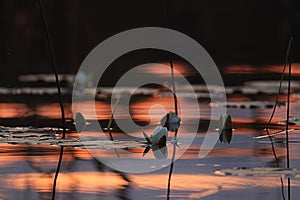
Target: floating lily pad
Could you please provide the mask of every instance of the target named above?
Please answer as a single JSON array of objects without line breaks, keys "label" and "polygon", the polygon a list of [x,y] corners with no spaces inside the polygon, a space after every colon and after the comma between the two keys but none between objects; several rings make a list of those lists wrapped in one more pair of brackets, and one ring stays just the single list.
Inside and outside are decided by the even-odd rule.
[{"label": "floating lily pad", "polygon": [[264,168],[257,167],[253,168],[239,167],[235,168],[229,169],[220,169],[215,171],[215,174],[219,175],[228,176],[263,176],[280,177],[282,176],[287,177],[291,177],[300,178],[300,172],[298,169],[278,168],[272,168],[268,167]]},{"label": "floating lily pad", "polygon": [[[300,118],[299,117],[291,116],[289,118],[288,124],[291,125],[296,125],[300,124]],[[284,121],[277,122],[282,125],[286,125],[286,122],[288,121],[284,120]]]},{"label": "floating lily pad", "polygon": [[[1,126],[0,129],[0,133],[6,132],[11,133],[24,133],[28,132],[37,133],[54,133],[59,132],[64,130],[62,128],[50,127],[37,128],[33,127],[7,127]],[[68,129],[67,131],[69,131]]]},{"label": "floating lily pad", "polygon": [[84,148],[103,149],[114,149],[133,148],[143,148],[147,147],[147,144],[142,142],[134,141],[121,141],[113,140],[115,141],[104,140],[86,141],[82,141],[76,140],[78,141],[63,141],[54,143],[53,145],[68,147],[77,147]]},{"label": "floating lily pad", "polygon": [[[274,106],[274,102],[260,101],[236,101],[232,102],[220,102],[210,103],[209,105],[212,107],[219,107],[236,108],[246,108],[250,109],[261,108],[273,108]],[[285,105],[284,103],[280,102],[276,105],[279,107]]]}]

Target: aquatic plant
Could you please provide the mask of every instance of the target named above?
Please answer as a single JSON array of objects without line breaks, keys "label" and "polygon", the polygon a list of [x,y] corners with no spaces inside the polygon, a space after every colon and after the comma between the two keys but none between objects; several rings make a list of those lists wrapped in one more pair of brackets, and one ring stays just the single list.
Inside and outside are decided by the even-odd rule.
[{"label": "aquatic plant", "polygon": [[154,145],[165,146],[168,138],[168,129],[165,127],[161,126],[157,126],[154,130],[153,134],[149,137],[144,131],[143,134],[146,140],[149,144]]},{"label": "aquatic plant", "polygon": [[145,138],[148,143],[148,145],[145,149],[143,153],[143,156],[145,156],[150,150],[151,149],[155,158],[160,160],[165,159],[168,157],[168,150],[166,144],[168,137],[168,129],[165,127],[161,126],[157,126],[154,131],[152,135],[149,137],[144,131],[143,134]]},{"label": "aquatic plant", "polygon": [[74,124],[75,122],[77,132],[79,133],[85,130],[86,128],[87,123],[85,119],[81,113],[79,112],[77,112],[75,118],[75,120]]},{"label": "aquatic plant", "polygon": [[[39,0],[39,6],[42,19],[44,27],[45,33],[47,40],[50,53],[53,66],[58,93],[59,100],[61,112],[61,117],[63,129],[62,139],[65,139],[66,131],[66,124],[64,108],[63,100],[62,98],[60,85],[58,76],[58,72],[56,62],[54,51],[54,48],[52,47],[52,43],[50,35],[46,18],[45,13],[43,6],[42,0]],[[52,200],[56,199],[55,198],[56,190],[56,186],[57,180],[59,173],[62,161],[63,151],[64,153],[64,147],[60,147],[60,151],[59,158],[57,165],[57,167],[54,178],[53,182],[52,195]]]},{"label": "aquatic plant", "polygon": [[227,114],[224,114],[220,116],[219,123],[219,131],[218,129],[219,135],[219,140],[222,142],[226,143],[230,143],[232,138],[232,123],[231,116]]},{"label": "aquatic plant", "polygon": [[175,112],[170,112],[166,114],[160,121],[161,126],[166,127],[168,130],[173,131],[174,131],[180,127],[180,124],[181,120]]}]

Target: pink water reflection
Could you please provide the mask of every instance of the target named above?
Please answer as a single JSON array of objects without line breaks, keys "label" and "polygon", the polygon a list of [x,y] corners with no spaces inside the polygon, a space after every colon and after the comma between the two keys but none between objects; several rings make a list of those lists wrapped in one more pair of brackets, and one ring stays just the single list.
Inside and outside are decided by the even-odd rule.
[{"label": "pink water reflection", "polygon": [[[228,66],[224,68],[224,72],[228,74],[249,74],[268,73],[276,73],[281,74],[283,70],[283,64],[281,65],[266,65],[262,66],[246,65],[234,65]],[[300,63],[295,63],[291,64],[293,65],[291,73],[294,75],[300,75]],[[288,73],[288,69],[284,72],[287,74]],[[241,70],[242,69],[244,70]]]}]

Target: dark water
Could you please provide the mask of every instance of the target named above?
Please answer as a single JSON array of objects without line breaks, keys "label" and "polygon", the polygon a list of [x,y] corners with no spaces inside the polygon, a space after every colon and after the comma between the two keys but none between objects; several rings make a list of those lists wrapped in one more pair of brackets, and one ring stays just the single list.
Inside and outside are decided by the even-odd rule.
[{"label": "dark water", "polygon": [[[189,97],[184,96],[185,109],[178,135],[180,147],[176,149],[176,153],[179,158],[175,161],[170,185],[171,199],[218,199],[223,200],[232,199],[282,199],[281,192],[281,183],[279,177],[252,177],[222,176],[214,174],[214,170],[237,167],[275,167],[276,163],[271,150],[271,145],[267,143],[261,143],[252,137],[265,134],[264,128],[273,109],[264,107],[252,108],[228,108],[226,112],[232,116],[235,130],[231,144],[223,144],[218,142],[214,148],[205,158],[199,159],[199,151],[210,120],[216,121],[220,116],[211,116],[210,100],[205,97],[200,97],[198,103],[201,112],[200,119],[195,117]],[[129,173],[116,170],[104,165],[101,159],[115,159],[116,151],[109,149],[98,150],[101,160],[95,158],[95,155],[86,149],[78,148],[65,148],[62,167],[57,184],[56,199],[166,199],[169,170],[170,166],[149,165],[145,167],[146,173]],[[59,153],[59,147],[47,145],[15,145],[0,143],[0,150],[0,189],[1,199],[51,199],[52,186]],[[1,94],[0,117],[4,126],[27,126],[31,125],[40,127],[49,126],[60,127],[60,112],[57,97],[51,94],[30,94],[21,92],[17,94]],[[163,115],[162,108],[167,112],[173,110],[173,96],[156,97],[149,95],[139,95],[132,99],[130,107],[131,117],[127,116],[121,113],[115,115],[115,119],[128,120],[134,119],[138,124],[146,125],[151,121],[159,121]],[[102,97],[97,99],[95,104],[97,119],[87,115],[86,118],[91,124],[100,122],[103,127],[107,126],[111,113],[111,106],[109,100]],[[265,101],[275,102],[275,94],[244,94],[240,92],[235,92],[227,95],[228,102]],[[300,157],[298,125],[290,126],[296,130],[290,133],[291,142],[290,146],[290,164],[292,168],[300,169]],[[151,151],[143,158],[144,149],[136,148],[125,151],[117,150],[121,156],[127,156],[136,160],[155,160],[154,155]],[[125,134],[114,125],[113,137],[120,140],[133,139],[143,141],[142,131],[135,129],[129,134]],[[272,132],[285,129],[277,122],[285,120],[286,106],[280,106],[277,110],[273,120]],[[280,161],[280,166],[285,167],[286,156],[285,143],[275,143],[275,149]],[[297,90],[293,90],[290,116],[297,116],[300,110],[300,102],[297,97]],[[300,195],[300,180],[294,177],[291,181],[291,189],[292,199],[297,199]],[[70,93],[64,93],[66,117],[72,118],[71,100]],[[82,134],[91,138],[95,137],[106,138],[106,134],[91,130]],[[170,159],[175,148],[168,142],[168,159]],[[235,66],[230,66],[224,76],[229,76],[234,73]],[[197,133],[191,132],[191,125],[200,123]],[[150,134],[155,129],[155,124],[147,127],[145,131]],[[278,75],[280,66],[273,66],[271,70]],[[79,137],[76,132],[68,133],[67,137]],[[284,102],[287,94],[281,94],[279,99]],[[76,105],[82,107],[91,102],[82,102]],[[68,121],[68,128],[74,129],[74,125]],[[245,74],[253,74],[250,66]],[[117,106],[121,111],[125,105],[121,103]],[[276,136],[276,140],[284,139],[284,135]],[[270,68],[267,68],[260,73],[268,73]],[[287,180],[283,179],[286,187]],[[168,134],[173,137],[174,132]],[[193,139],[192,145],[188,143]]]}]

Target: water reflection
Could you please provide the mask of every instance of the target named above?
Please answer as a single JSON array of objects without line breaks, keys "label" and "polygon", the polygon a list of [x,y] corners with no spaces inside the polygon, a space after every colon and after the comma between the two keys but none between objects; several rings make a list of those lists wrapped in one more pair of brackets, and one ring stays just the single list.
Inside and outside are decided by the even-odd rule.
[{"label": "water reflection", "polygon": [[[175,198],[190,199],[211,199],[211,197],[218,193],[227,194],[219,199],[238,199],[242,196],[235,197],[234,193],[240,191],[247,190],[249,191],[254,188],[258,189],[258,198],[253,197],[254,194],[248,195],[252,197],[243,196],[243,198],[248,199],[261,199],[263,194],[264,193],[257,188],[264,188],[268,190],[266,198],[271,199],[279,199],[282,197],[278,197],[276,191],[271,191],[281,186],[277,178],[271,177],[273,178],[263,177],[258,182],[257,177],[221,177],[213,175],[210,175],[199,173],[196,175],[192,174],[180,173],[175,173],[172,178],[172,192],[171,199]],[[161,180],[165,179],[165,174],[153,174],[147,175],[133,175],[133,180],[141,189],[145,190],[149,190],[153,192],[158,191],[165,187],[166,187],[166,183],[157,181],[155,180]],[[300,187],[300,181],[293,181],[293,187]],[[163,198],[163,194],[157,196],[157,198]],[[225,192],[230,191],[230,194]],[[234,198],[230,198],[231,195]]]},{"label": "water reflection", "polygon": [[[155,158],[171,160],[175,151],[181,157],[175,162],[170,183],[170,199],[241,199],[281,199],[280,192],[281,187],[279,178],[257,177],[222,177],[212,174],[217,168],[248,167],[272,167],[276,166],[271,147],[269,143],[260,143],[252,137],[266,134],[264,129],[272,110],[267,108],[230,108],[226,111],[232,116],[234,130],[231,144],[217,143],[215,147],[206,158],[199,160],[199,149],[207,131],[207,127],[210,120],[218,120],[220,116],[211,116],[209,100],[200,98],[199,103],[201,118],[197,118],[188,98],[183,98],[185,112],[180,115],[183,120],[180,130],[179,148],[175,147],[170,141],[163,147],[153,146],[146,155],[144,148],[110,149],[98,149],[97,154],[103,159],[117,159],[122,158],[139,159],[145,161],[145,165],[150,172],[141,174],[125,173],[107,167],[86,149],[76,148],[65,148],[62,170],[58,180],[57,199],[142,199],[166,199],[166,191],[168,187],[169,163],[151,164]],[[47,199],[51,197],[52,182],[58,156],[59,148],[48,145],[12,145],[0,143],[0,150],[0,199],[20,199],[25,196],[31,199]],[[22,119],[29,124],[60,126],[60,117],[59,104],[53,100],[42,102],[32,97],[10,102],[5,101],[0,104],[0,115],[3,125],[10,125]],[[131,99],[130,112],[131,118],[140,125],[145,125],[145,132],[152,132],[154,126],[146,127],[151,122],[160,123],[161,118],[167,113],[173,110],[172,97],[157,97],[140,95]],[[87,130],[82,134],[91,139],[108,139],[106,132],[102,133],[97,130],[94,125],[99,123],[102,128],[107,127],[112,111],[110,99],[99,99],[95,103],[97,115],[94,119],[88,109],[91,102],[80,102],[72,105],[68,100],[65,105],[67,118],[73,118],[71,106],[86,108],[85,117],[88,123]],[[112,135],[115,140],[135,140],[145,142],[142,132],[143,128],[134,130],[126,134],[112,121]],[[227,96],[230,102],[274,100],[275,95],[234,93]],[[291,160],[291,167],[300,168],[300,158],[299,135],[297,130],[290,133],[290,140],[296,142],[290,144]],[[280,162],[280,166],[285,167],[286,154],[284,135],[278,135],[274,141],[282,141],[274,145]],[[277,122],[285,120],[286,107],[284,106],[277,109],[273,120],[271,133],[285,128]],[[243,72],[248,74],[271,72],[277,73],[282,69],[278,66],[259,68],[254,68],[248,65]],[[297,117],[300,110],[300,104],[296,97],[291,103],[292,115]],[[300,196],[300,181],[296,178],[292,183],[292,192],[295,197]],[[195,139],[192,137],[196,134],[191,130],[190,124],[199,123],[198,131]],[[231,66],[227,68],[226,74],[235,73],[240,67]],[[121,113],[113,117],[127,121],[129,116]],[[68,133],[68,137],[78,137],[78,133]],[[280,100],[285,101],[286,95],[281,93]],[[166,77],[169,72],[156,72]],[[172,139],[176,133],[169,131],[169,135]],[[73,121],[70,121],[68,125],[74,129]],[[299,124],[291,127],[299,130]],[[193,140],[192,146],[186,145]],[[120,104],[120,111],[124,105]],[[133,162],[129,164],[135,165],[137,163]]]},{"label": "water reflection", "polygon": [[[266,65],[258,67],[253,65],[231,65],[226,67],[225,66],[224,72],[228,74],[256,74],[263,73],[261,74],[272,73],[278,73],[278,74],[282,73],[282,65]],[[294,75],[298,75],[300,74],[300,70],[299,69],[300,63],[293,63],[292,74]],[[287,71],[284,73],[288,73]],[[243,70],[240,69],[242,68]]]},{"label": "water reflection", "polygon": [[16,118],[29,116],[33,114],[32,110],[26,105],[22,103],[0,103],[0,117],[3,118]]},{"label": "water reflection", "polygon": [[[1,162],[1,192],[3,196],[9,199],[20,199],[20,197],[26,194],[26,198],[31,197],[34,199],[49,199],[51,196],[53,177],[53,172],[55,172],[59,149],[56,147],[43,146],[39,145],[34,146],[24,145],[8,145],[4,144],[0,146],[2,150],[9,153],[2,154],[1,158],[5,157],[6,162]],[[129,177],[125,174],[108,168],[98,161],[91,157],[88,151],[80,149],[66,148],[64,155],[62,171],[60,174],[57,190],[57,199],[63,199],[68,198],[71,196],[78,198],[95,197],[99,195],[104,197],[108,194],[118,191],[122,192],[130,183]],[[13,190],[13,194],[9,192]]]},{"label": "water reflection", "polygon": [[[183,123],[182,144],[178,150],[186,152],[175,165],[171,183],[171,198],[180,198],[191,199],[208,198],[214,195],[220,195],[227,191],[236,192],[242,190],[248,191],[253,190],[259,195],[260,191],[254,189],[258,187],[273,191],[267,198],[278,199],[275,195],[280,186],[280,181],[275,178],[259,178],[260,182],[251,178],[231,177],[218,177],[212,175],[211,164],[220,167],[251,166],[274,166],[274,160],[269,145],[258,143],[251,137],[264,134],[263,125],[267,120],[266,114],[271,110],[263,109],[229,109],[228,112],[232,115],[235,128],[232,143],[228,145],[218,143],[207,159],[198,161],[199,145],[203,139],[205,131],[198,133],[196,140],[188,149],[184,144],[185,138],[189,139],[188,127]],[[64,154],[63,165],[58,184],[58,199],[72,198],[85,199],[92,199],[98,197],[105,199],[115,198],[120,199],[139,199],[140,195],[149,195],[149,199],[158,199],[164,196],[167,185],[168,168],[147,174],[136,175],[123,173],[110,169],[94,158],[88,151],[77,148],[67,148]],[[14,199],[26,194],[33,199],[46,199],[51,195],[52,181],[58,155],[58,147],[40,146],[34,146],[1,144],[0,149],[2,154],[0,168],[2,176],[1,194],[8,199]],[[139,101],[134,101],[132,105],[132,113],[138,121],[148,121],[147,115],[143,116],[136,113],[142,113],[141,109],[148,110],[151,105],[151,101],[164,103],[166,99],[150,99],[143,104]],[[96,102],[97,112],[102,113],[99,120],[110,118],[110,110],[109,103],[103,102]],[[292,166],[299,166],[299,146],[291,143],[292,161]],[[285,144],[276,144],[276,150],[283,166],[285,161]],[[120,150],[120,156],[141,157],[145,149],[127,149],[133,154],[124,154]],[[58,104],[48,104],[54,112],[49,112],[49,120],[59,118],[58,113],[54,110],[58,110]],[[102,158],[111,158],[116,156],[113,150],[98,150]],[[174,153],[173,145],[169,143],[161,152],[170,156]],[[99,138],[107,136],[98,132],[86,132],[86,136]],[[114,137],[121,139],[128,138],[121,132],[113,132]],[[44,112],[46,105],[36,105],[36,113]],[[200,103],[204,114],[209,115],[209,107],[205,107],[205,103]],[[284,110],[279,109],[275,119],[281,121]],[[155,153],[150,152],[145,156],[146,160],[155,158]],[[142,132],[136,131],[131,135],[142,139]],[[160,112],[154,110],[154,119],[159,121]],[[193,123],[193,114],[184,117],[190,120],[186,124]],[[299,139],[297,133],[291,133],[291,139]],[[299,187],[299,182],[292,180],[293,187]],[[292,107],[298,109],[298,103],[294,102]],[[89,120],[94,124],[99,119]],[[84,106],[86,102],[76,106]],[[152,165],[148,168],[159,167]],[[158,194],[153,197],[152,192]],[[259,123],[261,128],[256,128]],[[201,161],[201,165],[195,165]],[[280,130],[280,125],[276,130]],[[10,116],[9,112],[6,117]],[[164,180],[159,182],[156,180]]]}]

